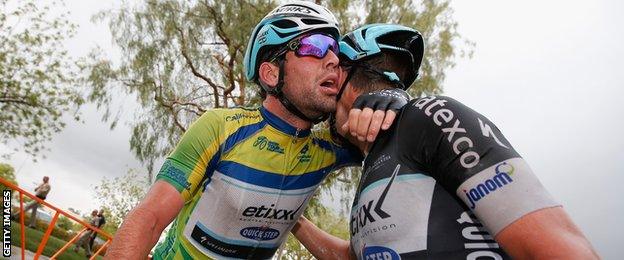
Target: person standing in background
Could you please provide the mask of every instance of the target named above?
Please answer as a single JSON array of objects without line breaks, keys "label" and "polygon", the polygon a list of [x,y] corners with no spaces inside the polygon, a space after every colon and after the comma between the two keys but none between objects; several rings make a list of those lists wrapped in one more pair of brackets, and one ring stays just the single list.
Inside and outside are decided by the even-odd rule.
[{"label": "person standing in background", "polygon": [[[43,183],[42,183],[35,188],[35,196],[41,200],[45,200],[46,199],[48,194],[51,189],[51,187],[49,183],[49,177],[44,175],[43,179]],[[32,201],[25,206],[24,211],[32,210],[31,211],[31,215],[30,222],[28,226],[32,228],[34,228],[36,224],[36,213],[39,206],[39,203],[36,201]],[[12,216],[15,220],[19,215],[19,212],[18,212]]]}]

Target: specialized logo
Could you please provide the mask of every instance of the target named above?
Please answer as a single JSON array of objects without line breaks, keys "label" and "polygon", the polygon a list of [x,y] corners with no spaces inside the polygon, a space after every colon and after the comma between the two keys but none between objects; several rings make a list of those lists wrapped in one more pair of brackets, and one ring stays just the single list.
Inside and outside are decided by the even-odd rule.
[{"label": "specialized logo", "polygon": [[267,227],[248,227],[246,228],[245,228],[240,231],[240,235],[244,237],[249,239],[263,241],[270,240],[274,239],[278,237],[280,233],[278,230]]},{"label": "specialized logo", "polygon": [[269,151],[284,154],[284,148],[283,148],[276,142],[268,140],[268,138],[264,136],[259,136],[253,144],[253,146],[258,148],[260,150],[264,150],[265,148]]},{"label": "specialized logo", "polygon": [[[387,194],[395,178],[398,173],[400,168],[400,164],[396,166],[396,167],[388,183],[384,189],[378,200],[371,200],[364,204],[352,213],[350,224],[351,228],[351,234],[352,236],[356,234],[369,223],[374,222],[380,218],[385,219],[392,216],[386,212],[382,210],[382,206],[385,200]],[[376,215],[377,219],[373,216]]]},{"label": "specialized logo", "polygon": [[307,154],[307,153],[309,150],[309,146],[307,143],[301,150],[297,156],[297,158],[299,161],[300,162],[307,162],[311,161],[311,155]]},{"label": "specialized logo", "polygon": [[[445,126],[442,130],[442,132],[447,134],[447,140],[452,146],[453,151],[456,155],[460,155],[460,163],[464,168],[468,169],[478,165],[481,156],[476,152],[472,150],[474,143],[472,139],[468,136],[459,136],[459,133],[467,133],[465,128],[460,127],[461,121],[455,117],[454,111],[444,108],[448,100],[438,98],[434,96],[429,97],[422,98],[413,104],[413,106],[423,111],[427,116],[432,118],[434,123],[442,128],[443,123]],[[481,133],[484,137],[491,138],[500,146],[509,149],[509,147],[501,142],[489,125],[485,123],[479,118],[477,118]],[[435,107],[441,107],[438,109]]]},{"label": "specialized logo", "polygon": [[364,247],[362,254],[363,258],[366,260],[396,260],[401,259],[398,253],[391,249],[386,247],[380,246],[370,246],[368,247]]},{"label": "specialized logo", "polygon": [[274,14],[285,13],[293,13],[310,14],[314,11],[304,6],[298,5],[287,5],[289,6],[284,6],[275,10],[273,13]]},{"label": "specialized logo", "polygon": [[510,176],[514,171],[514,167],[510,164],[506,162],[498,164],[495,168],[495,175],[491,178],[484,181],[468,191],[463,190],[470,203],[470,208],[473,209],[476,207],[476,203],[491,193],[507,185],[514,181]]},{"label": "specialized logo", "polygon": [[259,207],[252,206],[248,207],[243,211],[242,215],[246,217],[252,217],[268,219],[283,220],[294,220],[297,214],[304,204],[305,200],[299,205],[299,207],[293,210],[283,209],[279,209],[275,208],[275,204],[272,204],[268,207],[262,205]]}]

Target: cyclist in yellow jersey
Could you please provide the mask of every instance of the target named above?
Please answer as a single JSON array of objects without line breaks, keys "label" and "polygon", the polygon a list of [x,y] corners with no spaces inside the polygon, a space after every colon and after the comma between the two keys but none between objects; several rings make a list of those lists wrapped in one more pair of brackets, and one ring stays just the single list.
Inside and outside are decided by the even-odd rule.
[{"label": "cyclist in yellow jersey", "polygon": [[[108,259],[132,259],[145,258],[167,225],[174,221],[165,241],[156,248],[153,257],[157,259],[186,259],[227,258],[266,259],[272,257],[304,210],[312,194],[326,175],[336,168],[361,162],[360,154],[334,144],[327,131],[314,132],[310,130],[312,125],[325,119],[327,114],[335,110],[340,74],[337,57],[339,32],[335,17],[325,8],[311,2],[295,1],[276,8],[260,21],[252,33],[244,61],[247,78],[259,84],[266,98],[260,108],[215,109],[206,112],[192,125],[166,160],[149,192],[139,205],[126,217],[107,253]],[[399,91],[393,95],[371,95],[370,108],[397,109],[407,102],[405,92]],[[377,132],[383,118],[377,112],[371,123],[371,133]],[[383,124],[388,127],[394,113],[389,111]],[[371,116],[360,119],[371,121]]]}]

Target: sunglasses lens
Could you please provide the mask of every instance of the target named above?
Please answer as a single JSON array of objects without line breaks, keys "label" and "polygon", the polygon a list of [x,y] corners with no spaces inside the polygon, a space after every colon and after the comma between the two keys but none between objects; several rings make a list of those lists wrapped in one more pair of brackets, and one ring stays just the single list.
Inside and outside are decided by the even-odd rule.
[{"label": "sunglasses lens", "polygon": [[300,56],[313,56],[318,58],[322,58],[326,55],[328,50],[332,50],[335,54],[338,50],[338,46],[336,40],[326,35],[320,34],[313,34],[300,39],[300,45],[296,52]]}]

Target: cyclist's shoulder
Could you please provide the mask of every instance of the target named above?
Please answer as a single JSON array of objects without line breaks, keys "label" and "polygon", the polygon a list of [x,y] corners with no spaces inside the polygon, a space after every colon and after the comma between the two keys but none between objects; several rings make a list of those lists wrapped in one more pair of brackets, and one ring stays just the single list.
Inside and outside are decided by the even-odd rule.
[{"label": "cyclist's shoulder", "polygon": [[240,107],[233,108],[220,108],[207,110],[192,124],[196,124],[200,126],[215,128],[223,128],[225,130],[251,124],[256,123],[262,120],[262,117],[258,108]]},{"label": "cyclist's shoulder", "polygon": [[403,128],[408,127],[422,127],[423,125],[441,126],[445,124],[461,118],[479,116],[478,112],[474,111],[474,110],[453,98],[447,96],[437,95],[431,95],[410,100],[402,109],[400,112],[399,120]]},{"label": "cyclist's shoulder", "polygon": [[409,111],[409,113],[419,112],[424,113],[428,115],[435,111],[443,108],[450,109],[458,109],[469,108],[459,101],[451,97],[442,95],[431,95],[417,98],[410,100],[407,105],[404,106],[404,111]]},{"label": "cyclist's shoulder", "polygon": [[216,120],[224,122],[239,122],[246,119],[262,119],[259,109],[256,107],[235,107],[233,108],[217,108],[208,110],[202,114],[198,120]]}]

